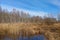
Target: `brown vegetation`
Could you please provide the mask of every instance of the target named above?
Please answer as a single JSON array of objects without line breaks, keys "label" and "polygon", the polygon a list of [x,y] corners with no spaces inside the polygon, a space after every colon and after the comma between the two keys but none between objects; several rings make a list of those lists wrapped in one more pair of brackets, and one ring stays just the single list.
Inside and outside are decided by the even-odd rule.
[{"label": "brown vegetation", "polygon": [[[58,39],[60,35],[60,25],[55,24],[57,25],[54,24],[54,25],[47,26],[49,25],[39,25],[35,23],[13,23],[15,24],[10,23],[12,24],[8,23],[6,24],[0,24],[0,39],[1,37],[4,38],[6,36],[13,38],[11,37],[16,38],[20,36],[24,37],[25,36],[26,36],[30,37],[36,35],[41,35],[42,34],[46,36],[49,40],[54,40],[52,39],[56,40],[55,39],[57,40]],[[59,23],[58,22],[58,24],[59,24]],[[60,39],[59,39],[59,40],[60,40]]]}]

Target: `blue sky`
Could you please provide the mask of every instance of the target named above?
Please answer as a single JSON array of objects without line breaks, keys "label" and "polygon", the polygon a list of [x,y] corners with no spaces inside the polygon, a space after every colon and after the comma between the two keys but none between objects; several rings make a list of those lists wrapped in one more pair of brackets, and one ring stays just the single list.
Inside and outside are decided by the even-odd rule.
[{"label": "blue sky", "polygon": [[36,15],[43,16],[47,14],[51,14],[50,13],[54,15],[56,15],[60,10],[60,0],[0,0],[0,4],[2,7],[3,8],[8,8],[6,9],[10,10],[14,8],[21,10],[25,10],[23,11],[28,12],[32,15]]}]

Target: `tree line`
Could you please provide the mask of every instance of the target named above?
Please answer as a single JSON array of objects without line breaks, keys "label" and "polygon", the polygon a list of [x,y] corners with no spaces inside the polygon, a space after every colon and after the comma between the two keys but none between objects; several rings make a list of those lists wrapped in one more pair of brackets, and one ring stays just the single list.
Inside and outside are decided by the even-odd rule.
[{"label": "tree line", "polygon": [[[56,18],[50,17],[44,16],[46,17],[36,16],[31,16],[30,14],[23,11],[19,11],[15,9],[13,9],[13,10],[9,12],[8,10],[4,9],[3,10],[1,6],[0,8],[0,23],[8,23],[21,22],[27,22],[25,23],[29,22],[40,23],[49,23],[49,24],[53,23],[60,22],[60,15],[58,15],[58,21]],[[37,13],[36,12],[36,14],[37,14]]]}]

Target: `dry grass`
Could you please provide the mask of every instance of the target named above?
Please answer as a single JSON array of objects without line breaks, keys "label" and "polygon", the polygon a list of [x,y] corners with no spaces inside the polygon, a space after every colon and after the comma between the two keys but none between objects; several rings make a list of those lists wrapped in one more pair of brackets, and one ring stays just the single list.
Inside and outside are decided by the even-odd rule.
[{"label": "dry grass", "polygon": [[[0,37],[3,36],[3,37],[7,35],[7,36],[11,37],[15,37],[15,38],[20,36],[21,34],[20,34],[23,29],[23,34],[22,35],[26,35],[24,36],[29,35],[29,36],[36,35],[41,34],[41,33],[46,35],[49,34],[50,32],[51,35],[51,33],[55,35],[57,35],[54,33],[58,33],[56,34],[60,35],[60,23],[52,25],[48,25],[50,26],[43,24],[42,26],[39,22],[39,24],[35,23],[1,23],[0,26]],[[28,34],[27,35],[27,33],[28,33]],[[55,37],[55,36],[54,35],[54,37]],[[48,32],[49,32],[49,33],[48,33]]]}]

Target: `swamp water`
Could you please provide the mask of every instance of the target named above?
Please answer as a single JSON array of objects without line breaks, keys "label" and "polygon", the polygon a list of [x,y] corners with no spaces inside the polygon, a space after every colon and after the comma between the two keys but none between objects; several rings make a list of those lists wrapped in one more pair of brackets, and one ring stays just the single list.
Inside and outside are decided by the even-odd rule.
[{"label": "swamp water", "polygon": [[[28,38],[29,37],[22,37],[24,38],[20,37],[15,39],[16,40],[45,40],[47,39],[43,36],[45,35],[37,35],[33,36]],[[14,40],[11,38],[5,37],[4,40]]]}]

